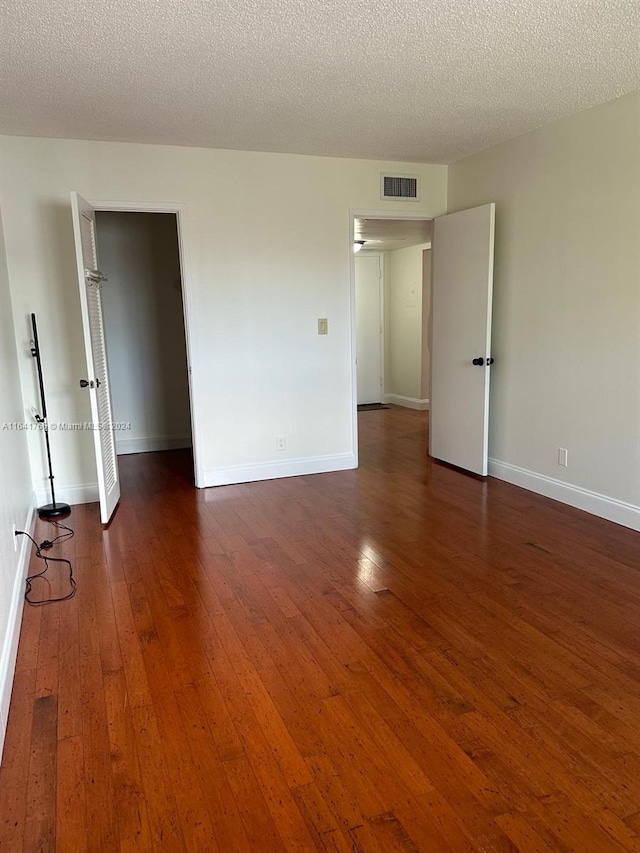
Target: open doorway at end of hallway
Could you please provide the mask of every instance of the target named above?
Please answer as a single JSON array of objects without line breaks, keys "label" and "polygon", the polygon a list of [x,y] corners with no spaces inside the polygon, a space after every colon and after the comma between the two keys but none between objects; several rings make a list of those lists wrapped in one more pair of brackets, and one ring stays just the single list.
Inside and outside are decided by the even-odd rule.
[{"label": "open doorway at end of hallway", "polygon": [[424,410],[429,408],[429,329],[431,246],[433,221],[424,217],[390,218],[369,216],[354,217],[354,260],[356,375],[358,412],[379,409],[389,403],[411,409]]}]

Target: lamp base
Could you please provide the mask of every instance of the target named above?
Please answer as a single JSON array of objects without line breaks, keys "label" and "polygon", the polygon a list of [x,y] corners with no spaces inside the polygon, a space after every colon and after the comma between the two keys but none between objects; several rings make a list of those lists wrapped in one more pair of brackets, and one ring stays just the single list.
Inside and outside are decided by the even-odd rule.
[{"label": "lamp base", "polygon": [[38,514],[41,519],[47,519],[65,516],[69,515],[71,511],[71,507],[67,503],[56,502],[58,503],[44,505],[38,509]]}]

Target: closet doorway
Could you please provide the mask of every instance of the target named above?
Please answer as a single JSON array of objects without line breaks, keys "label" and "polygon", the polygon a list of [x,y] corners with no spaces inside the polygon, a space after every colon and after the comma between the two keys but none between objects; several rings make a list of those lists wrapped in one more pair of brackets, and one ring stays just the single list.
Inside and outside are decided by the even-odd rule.
[{"label": "closet doorway", "polygon": [[190,448],[192,444],[188,367],[177,220],[176,213],[118,212],[97,210],[96,215],[96,233],[101,269],[107,278],[102,290],[102,307],[114,421],[128,428],[115,430],[116,455],[121,456],[127,454]]},{"label": "closet doorway", "polygon": [[[93,431],[101,522],[107,526],[120,500],[119,455],[189,448],[196,487],[200,485],[192,380],[193,344],[190,328],[189,278],[185,254],[185,205],[129,202],[89,202],[73,190],[70,195],[87,374],[78,381],[89,395],[92,420],[97,426]],[[112,360],[118,403],[113,403],[110,377]],[[103,243],[104,259],[98,244]]]}]

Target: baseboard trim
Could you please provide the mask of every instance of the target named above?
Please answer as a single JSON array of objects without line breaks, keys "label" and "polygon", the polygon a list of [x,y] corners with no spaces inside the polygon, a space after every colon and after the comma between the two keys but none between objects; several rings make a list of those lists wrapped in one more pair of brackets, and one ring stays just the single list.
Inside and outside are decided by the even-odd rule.
[{"label": "baseboard trim", "polygon": [[191,434],[181,435],[182,436],[169,437],[163,436],[159,437],[124,439],[116,439],[116,451],[117,455],[126,455],[145,452],[152,452],[179,449],[187,448],[192,446]]},{"label": "baseboard trim", "polygon": [[[64,486],[55,485],[56,497],[58,501],[67,503],[73,505],[97,502],[99,499],[97,482],[92,483],[75,484]],[[36,506],[40,506],[51,502],[50,490],[45,487],[38,490],[36,494],[37,503]]]},{"label": "baseboard trim", "polygon": [[228,466],[205,470],[203,487],[221,486],[248,482],[339,471],[357,468],[356,458],[353,453],[345,453],[336,455],[313,457],[276,462],[270,462],[252,465]]},{"label": "baseboard trim", "polygon": [[410,397],[402,395],[392,394],[384,394],[384,402],[416,410],[424,411],[429,409],[430,405],[429,399],[422,399]]},{"label": "baseboard trim", "polygon": [[634,530],[640,531],[640,507],[543,475],[494,459],[489,459],[489,475],[585,511]]},{"label": "baseboard trim", "polygon": [[[126,455],[135,453],[191,447],[191,435],[174,438],[144,439],[133,439],[125,440],[124,443],[129,449],[120,450],[120,441],[116,446],[117,455]],[[97,502],[99,498],[97,482],[65,485],[59,485],[56,481],[56,497],[59,501],[74,505]],[[49,503],[51,499],[49,489],[46,485],[36,491],[36,507]]]},{"label": "baseboard trim", "polygon": [[[227,466],[205,470],[202,482],[198,482],[197,487],[202,488],[280,478],[352,469],[357,467],[356,458],[353,453],[328,456],[313,457],[276,462],[263,463],[255,465]],[[56,496],[58,500],[73,505],[97,502],[99,498],[97,482],[64,486],[56,486]],[[50,492],[44,487],[36,492],[37,506],[50,502]]]},{"label": "baseboard trim", "polygon": [[[15,671],[24,602],[24,582],[27,575],[31,552],[31,541],[24,535],[20,543],[20,549],[17,562],[7,626],[0,657],[0,757],[1,759],[4,744],[11,696]],[[35,529],[36,509],[36,502],[34,494],[22,529],[32,535]]]}]

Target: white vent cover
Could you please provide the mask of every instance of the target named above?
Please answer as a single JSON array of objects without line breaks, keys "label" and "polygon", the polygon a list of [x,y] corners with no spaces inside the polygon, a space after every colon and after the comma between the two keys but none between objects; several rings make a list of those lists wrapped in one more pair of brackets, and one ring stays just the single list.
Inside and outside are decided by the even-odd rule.
[{"label": "white vent cover", "polygon": [[381,199],[389,199],[415,201],[419,201],[418,182],[418,176],[399,174],[391,174],[381,173]]}]

